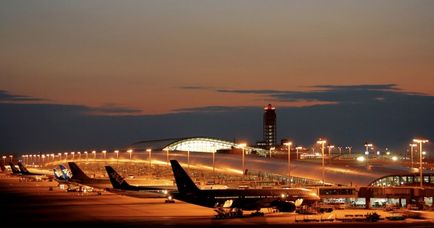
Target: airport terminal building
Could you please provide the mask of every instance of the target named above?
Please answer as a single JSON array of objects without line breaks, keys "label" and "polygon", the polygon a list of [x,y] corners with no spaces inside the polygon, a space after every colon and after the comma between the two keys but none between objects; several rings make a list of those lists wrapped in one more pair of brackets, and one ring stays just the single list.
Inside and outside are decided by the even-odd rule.
[{"label": "airport terminal building", "polygon": [[[150,140],[146,140],[133,143],[131,146],[135,151],[144,151],[147,149],[151,149],[154,151],[165,151],[167,150],[172,151],[184,151],[204,153],[220,153],[224,152],[229,153],[234,150],[239,150],[238,145],[234,142],[229,141],[210,137],[187,137],[183,138],[174,138],[168,139]],[[246,154],[257,154],[261,156],[266,156],[268,151],[261,148],[252,147],[246,146],[244,149]]]}]

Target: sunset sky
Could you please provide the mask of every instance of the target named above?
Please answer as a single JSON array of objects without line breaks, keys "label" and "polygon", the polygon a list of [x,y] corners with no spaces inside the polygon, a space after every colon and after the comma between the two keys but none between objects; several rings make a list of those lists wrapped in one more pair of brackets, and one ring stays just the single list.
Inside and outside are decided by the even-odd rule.
[{"label": "sunset sky", "polygon": [[[252,143],[261,138],[261,107],[271,102],[278,107],[278,117],[280,121],[279,136],[295,138],[306,144],[319,135],[333,135],[336,141],[342,143],[355,143],[375,137],[369,135],[378,128],[391,127],[392,136],[374,136],[385,146],[399,146],[408,144],[407,140],[416,135],[433,136],[434,90],[434,0],[367,0],[359,1],[343,0],[257,1],[253,0],[183,1],[114,1],[108,0],[92,1],[22,1],[0,1],[0,124],[2,131],[1,135],[7,142],[0,146],[0,151],[50,150],[104,146],[108,139],[113,139],[107,146],[120,146],[136,140],[157,137],[174,137],[200,134],[228,138],[246,138]],[[360,121],[380,123],[367,129],[353,129],[359,133],[351,136],[332,127],[316,128],[311,123],[320,121],[318,116],[295,115],[292,110],[304,111],[313,108],[338,108],[355,103],[365,105],[379,105],[378,115],[347,114],[350,119],[342,129],[352,129],[351,123]],[[80,130],[70,130],[64,123],[70,124],[79,121],[81,129],[91,128],[95,125],[107,127],[106,131],[124,133],[121,138],[108,134],[103,137],[95,132],[86,130],[78,137]],[[56,122],[49,116],[60,109],[70,117],[77,109],[83,111],[70,120],[61,115],[56,115]],[[219,121],[232,120],[231,127],[224,128],[215,123],[215,115],[223,115]],[[385,123],[377,117],[392,114],[397,122]],[[195,115],[198,126],[189,128],[190,118],[183,115]],[[243,115],[255,115],[252,121],[255,125],[250,128]],[[32,127],[25,123],[30,117],[41,124]],[[174,126],[184,126],[183,130],[167,131]],[[148,126],[152,126],[155,135],[144,130]],[[22,145],[22,140],[32,140],[27,146]],[[53,134],[60,138],[50,144]],[[93,118],[81,123],[80,118]],[[425,122],[411,125],[409,121]],[[385,109],[389,105],[397,110]],[[292,128],[297,121],[299,128]],[[411,112],[404,107],[413,107]]]}]

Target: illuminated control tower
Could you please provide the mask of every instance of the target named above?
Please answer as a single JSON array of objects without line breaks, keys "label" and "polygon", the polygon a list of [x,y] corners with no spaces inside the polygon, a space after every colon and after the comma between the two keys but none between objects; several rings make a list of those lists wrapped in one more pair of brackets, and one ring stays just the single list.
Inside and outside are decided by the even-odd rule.
[{"label": "illuminated control tower", "polygon": [[270,148],[275,146],[276,145],[277,137],[276,132],[277,134],[276,127],[276,116],[275,107],[270,104],[269,104],[264,108],[263,123],[263,139],[265,143],[265,147],[269,149]]}]

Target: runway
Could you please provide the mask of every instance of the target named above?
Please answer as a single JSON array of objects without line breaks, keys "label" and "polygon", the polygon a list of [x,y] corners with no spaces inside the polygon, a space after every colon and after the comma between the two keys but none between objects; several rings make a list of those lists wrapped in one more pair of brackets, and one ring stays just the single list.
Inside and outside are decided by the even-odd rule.
[{"label": "runway", "polygon": [[[102,225],[110,227],[134,227],[179,226],[183,227],[192,226],[272,226],[301,226],[305,227],[314,225],[323,227],[332,226],[348,226],[348,223],[337,222],[331,223],[295,223],[296,216],[300,215],[284,213],[267,214],[263,217],[250,217],[248,212],[245,213],[246,217],[220,220],[214,218],[214,213],[212,209],[197,206],[178,201],[173,204],[166,204],[163,199],[138,199],[114,194],[102,191],[101,195],[94,192],[90,193],[66,192],[57,188],[57,182],[23,182],[17,177],[10,177],[0,174],[0,193],[2,210],[0,223],[18,226],[51,225]],[[434,216],[432,219],[416,221],[407,220],[403,222],[393,223],[387,222],[369,223],[370,226],[384,226],[395,225],[404,226],[417,225],[421,227],[433,227]],[[351,223],[352,226],[366,226],[366,223]],[[376,211],[384,216],[386,212]],[[335,213],[345,213],[342,210]]]}]

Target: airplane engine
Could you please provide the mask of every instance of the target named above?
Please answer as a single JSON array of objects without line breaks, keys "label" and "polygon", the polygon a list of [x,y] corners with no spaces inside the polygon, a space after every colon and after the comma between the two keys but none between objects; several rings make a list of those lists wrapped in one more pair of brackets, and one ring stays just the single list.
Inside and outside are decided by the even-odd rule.
[{"label": "airplane engine", "polygon": [[294,202],[290,201],[277,201],[273,203],[274,208],[278,209],[281,212],[294,212],[296,210],[296,206]]}]

